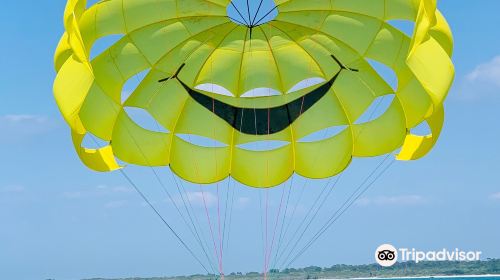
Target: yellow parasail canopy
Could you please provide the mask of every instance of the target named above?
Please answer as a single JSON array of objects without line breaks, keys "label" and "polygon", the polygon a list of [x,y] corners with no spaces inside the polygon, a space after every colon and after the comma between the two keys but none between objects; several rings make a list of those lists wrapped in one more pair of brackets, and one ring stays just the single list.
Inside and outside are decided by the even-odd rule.
[{"label": "yellow parasail canopy", "polygon": [[[341,173],[354,157],[372,157],[390,153],[401,148],[398,160],[414,160],[422,157],[430,151],[439,137],[444,119],[443,103],[453,81],[454,69],[451,59],[453,40],[448,24],[436,7],[436,0],[275,0],[278,16],[270,22],[248,26],[236,23],[228,17],[227,10],[230,0],[104,0],[87,8],[86,0],[68,0],[64,16],[65,32],[55,53],[56,79],[54,83],[54,94],[61,112],[71,129],[75,148],[85,165],[96,171],[111,171],[121,168],[116,159],[132,164],[148,166],[170,166],[177,175],[188,181],[205,184],[219,181],[229,176],[250,187],[273,187],[285,181],[294,173],[310,178],[326,178]],[[125,108],[139,108],[148,112],[167,132],[149,131],[135,123]],[[380,96],[394,96],[392,103],[380,117],[365,123],[357,122]],[[393,89],[371,65],[371,59],[392,68],[398,79],[397,89]],[[96,41],[111,35],[122,35],[121,39],[91,60],[90,53]],[[122,90],[127,81],[142,71],[147,71],[146,77],[126,100],[122,101]],[[81,146],[88,132],[106,141],[109,145],[100,149],[89,149]],[[213,139],[223,144],[216,147],[203,146],[187,141],[179,135],[193,135]],[[267,150],[254,150],[246,148],[245,144],[271,140],[286,143],[278,148]],[[305,137],[331,127],[343,128],[336,135],[316,141],[302,141]],[[416,23],[412,38],[390,24],[390,20],[406,20]],[[410,130],[426,121],[433,133],[426,136],[411,135]],[[321,82],[296,91],[297,86],[312,78]],[[268,96],[260,94],[263,88],[268,90]]]}]

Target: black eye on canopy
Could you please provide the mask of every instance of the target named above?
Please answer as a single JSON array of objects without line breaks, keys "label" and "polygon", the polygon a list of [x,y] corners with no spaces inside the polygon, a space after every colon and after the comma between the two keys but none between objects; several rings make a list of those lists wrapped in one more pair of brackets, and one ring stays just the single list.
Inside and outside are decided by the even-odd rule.
[{"label": "black eye on canopy", "polygon": [[329,81],[301,97],[286,104],[277,107],[267,108],[239,108],[210,97],[191,88],[177,77],[185,64],[180,67],[173,76],[165,79],[159,80],[160,83],[172,79],[177,79],[193,99],[208,110],[212,112],[237,130],[243,133],[253,135],[265,135],[277,133],[282,131],[288,127],[327,94],[343,70],[353,71],[357,72],[357,69],[348,68],[333,55],[331,56],[341,68]]}]

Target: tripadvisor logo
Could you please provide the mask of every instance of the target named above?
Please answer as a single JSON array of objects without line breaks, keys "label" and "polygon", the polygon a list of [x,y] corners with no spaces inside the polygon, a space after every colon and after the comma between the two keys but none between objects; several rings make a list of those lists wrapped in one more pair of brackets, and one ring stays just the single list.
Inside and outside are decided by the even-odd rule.
[{"label": "tripadvisor logo", "polygon": [[384,267],[388,267],[392,266],[397,262],[398,258],[398,254],[397,249],[393,246],[389,244],[384,244],[380,246],[379,246],[375,252],[375,259],[379,265],[383,266]]},{"label": "tripadvisor logo", "polygon": [[375,259],[378,264],[384,267],[392,267],[398,260],[403,262],[412,261],[416,263],[424,261],[479,261],[482,253],[481,251],[465,251],[457,249],[451,250],[443,249],[439,251],[419,251],[415,249],[402,248],[396,249],[393,245],[385,244],[378,247],[375,252]]}]

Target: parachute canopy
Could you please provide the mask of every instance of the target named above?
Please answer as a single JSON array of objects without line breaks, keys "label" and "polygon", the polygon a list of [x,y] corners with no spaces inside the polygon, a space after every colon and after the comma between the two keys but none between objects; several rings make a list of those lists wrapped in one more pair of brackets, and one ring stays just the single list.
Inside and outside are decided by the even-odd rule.
[{"label": "parachute canopy", "polygon": [[[342,172],[354,157],[371,157],[393,152],[401,148],[398,160],[415,160],[427,154],[437,141],[444,120],[443,103],[453,81],[454,69],[451,59],[453,40],[449,26],[436,7],[436,0],[275,0],[276,17],[267,23],[258,18],[231,18],[227,10],[233,3],[229,0],[106,0],[87,7],[86,0],[68,0],[64,18],[66,30],[56,51],[55,66],[58,73],[54,85],[55,99],[71,130],[75,148],[84,164],[97,171],[111,171],[121,168],[117,161],[146,166],[170,166],[175,173],[186,180],[202,184],[217,182],[229,176],[250,187],[271,187],[282,183],[295,173],[310,178],[327,178]],[[129,108],[141,108],[157,121],[162,131],[147,129],[136,123],[128,113]],[[393,96],[392,100],[386,111],[375,119],[364,122],[360,118],[383,96]],[[398,78],[397,88],[392,88],[369,61],[375,61],[392,69]],[[99,39],[119,35],[119,40],[97,56],[91,57],[92,48]],[[107,142],[105,147],[94,149],[82,147],[82,141],[89,133]],[[392,25],[393,19],[415,22],[412,38]],[[131,94],[123,91],[124,85],[140,73],[147,73]],[[426,122],[433,133],[423,136],[413,135],[410,130]],[[265,149],[254,149],[251,145],[260,142],[281,143]],[[317,136],[329,129],[336,131],[325,137]],[[204,141],[190,141],[194,137]]]}]

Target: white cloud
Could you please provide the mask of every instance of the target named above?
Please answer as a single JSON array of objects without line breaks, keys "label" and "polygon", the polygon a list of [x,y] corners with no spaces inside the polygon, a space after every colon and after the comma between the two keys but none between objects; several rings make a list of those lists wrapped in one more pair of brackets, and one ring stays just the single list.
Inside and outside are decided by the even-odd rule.
[{"label": "white cloud", "polygon": [[84,195],[83,193],[79,191],[74,191],[76,192],[65,192],[61,195],[65,198],[68,199],[78,199],[83,197]]},{"label": "white cloud", "polygon": [[239,197],[235,202],[237,210],[238,209],[243,209],[247,207],[251,201],[251,199],[247,197]]},{"label": "white cloud", "polygon": [[490,199],[495,200],[499,200],[500,202],[500,192],[496,193],[490,195]]},{"label": "white cloud", "polygon": [[0,117],[0,121],[4,122],[8,124],[12,124],[29,123],[27,122],[41,124],[48,122],[48,118],[43,116],[31,115],[27,115],[21,114],[19,115],[8,115],[2,116]]},{"label": "white cloud", "polygon": [[460,86],[460,97],[464,99],[475,99],[487,96],[493,96],[499,94],[500,90],[500,56],[497,56],[488,62],[478,65],[476,68],[466,75],[464,80]]},{"label": "white cloud", "polygon": [[478,66],[471,72],[466,76],[466,79],[471,82],[485,82],[493,84],[500,88],[500,56],[497,56],[487,63],[481,64]]},{"label": "white cloud", "polygon": [[25,138],[29,136],[37,135],[45,133],[53,129],[57,126],[57,121],[52,120],[45,116],[24,114],[13,114],[7,115],[0,116],[0,129],[5,137],[2,137],[2,140],[16,140]]},{"label": "white cloud", "polygon": [[0,188],[0,193],[21,193],[25,192],[26,189],[22,186],[14,185],[10,186],[5,186]]},{"label": "white cloud", "polygon": [[113,187],[105,185],[100,185],[96,187],[96,189],[97,191],[102,194],[119,193],[129,193],[133,192],[133,189],[129,187],[119,186],[115,186]]},{"label": "white cloud", "polygon": [[115,196],[126,195],[132,193],[133,189],[127,187],[119,186],[115,186],[113,187],[105,185],[99,185],[94,188],[87,188],[83,190],[68,191],[63,193],[62,196],[67,199],[81,199],[85,198],[104,197],[111,197]]},{"label": "white cloud", "polygon": [[119,187],[114,187],[112,188],[112,192],[117,193],[129,193],[133,192],[133,189],[131,188],[126,187],[122,187],[118,186]]},{"label": "white cloud", "polygon": [[418,195],[403,195],[399,196],[379,196],[371,198],[366,197],[358,200],[356,203],[359,206],[369,206],[373,205],[378,206],[413,206],[425,204],[428,202],[428,199],[422,196]]},{"label": "white cloud", "polygon": [[104,207],[110,209],[114,209],[124,207],[129,202],[126,200],[118,200],[116,201],[111,201],[104,204]]},{"label": "white cloud", "polygon": [[207,207],[211,207],[215,205],[217,203],[218,199],[216,195],[215,195],[210,192],[187,192],[186,195],[189,202],[194,205],[200,207],[205,207],[205,203]]},{"label": "white cloud", "polygon": [[[217,205],[219,199],[216,195],[211,192],[206,191],[202,192],[185,192],[185,196],[191,205],[200,208],[204,208],[206,203],[207,208],[211,208]],[[241,210],[247,207],[251,203],[251,199],[248,197],[236,197],[234,201],[234,207]],[[182,203],[182,199],[178,196],[174,198],[177,204]],[[221,198],[221,204],[222,202],[224,198]],[[165,201],[169,202],[170,200],[166,199]]]}]

